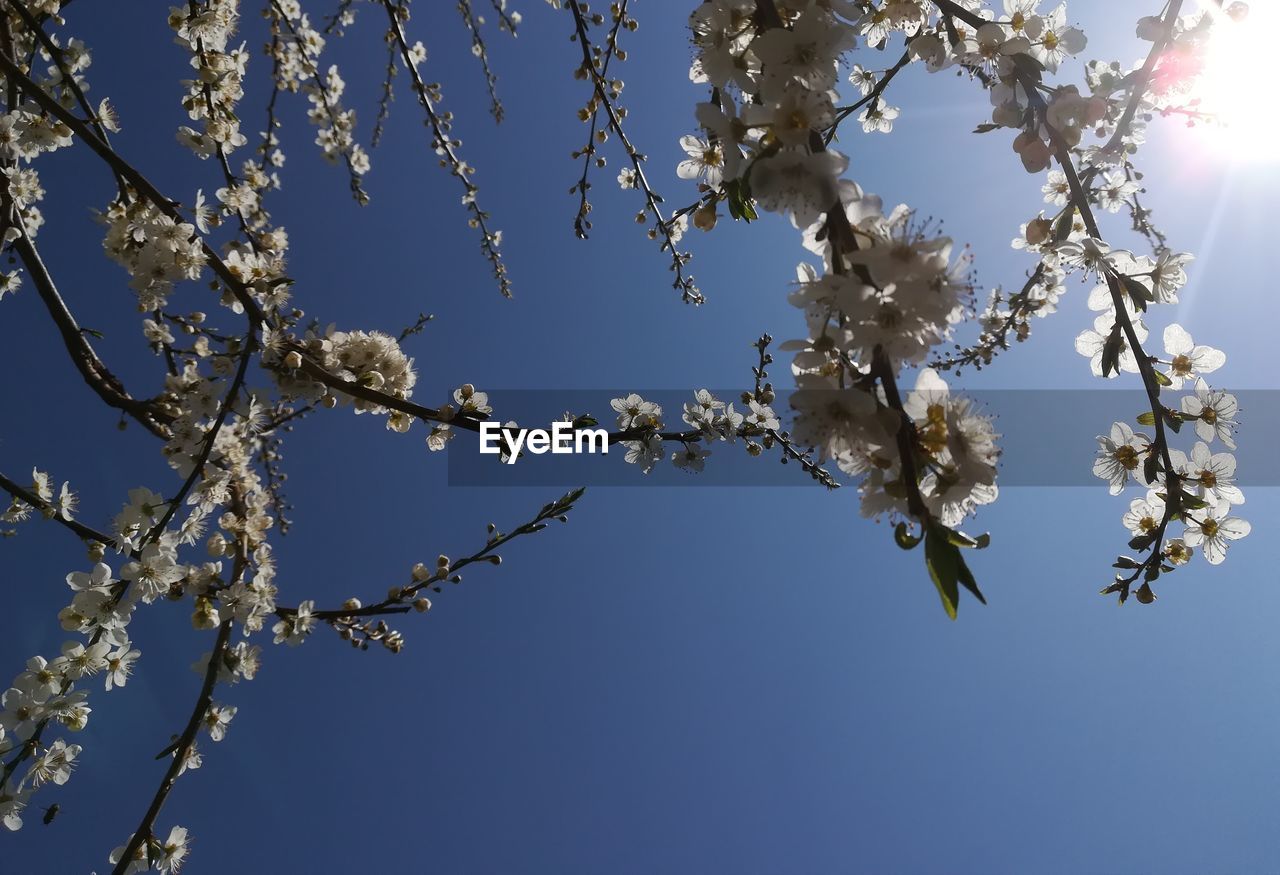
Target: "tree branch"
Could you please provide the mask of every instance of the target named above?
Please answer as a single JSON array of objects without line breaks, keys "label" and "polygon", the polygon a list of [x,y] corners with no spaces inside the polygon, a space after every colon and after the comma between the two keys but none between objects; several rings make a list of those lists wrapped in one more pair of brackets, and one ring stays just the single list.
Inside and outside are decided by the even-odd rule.
[{"label": "tree branch", "polygon": [[174,750],[173,759],[142,820],[127,844],[113,871],[113,875],[125,875],[130,869],[134,856],[142,845],[151,838],[154,823],[182,768],[211,702],[219,671],[229,640],[233,622],[229,617],[220,626],[213,650],[210,655],[200,692],[186,726]]}]

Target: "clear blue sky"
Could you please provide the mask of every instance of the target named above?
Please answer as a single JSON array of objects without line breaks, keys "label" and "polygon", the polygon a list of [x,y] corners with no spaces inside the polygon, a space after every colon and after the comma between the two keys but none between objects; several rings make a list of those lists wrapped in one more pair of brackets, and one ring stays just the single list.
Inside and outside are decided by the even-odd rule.
[{"label": "clear blue sky", "polygon": [[[859,520],[855,493],[773,488],[596,488],[567,524],[513,545],[501,569],[480,568],[438,598],[430,617],[406,617],[404,653],[355,653],[322,628],[301,649],[268,648],[259,679],[219,694],[240,710],[225,742],[203,745],[205,768],[182,777],[158,824],[187,826],[195,838],[187,872],[267,871],[582,872],[1260,872],[1280,869],[1277,673],[1276,492],[1253,488],[1243,511],[1255,529],[1217,570],[1200,563],[1172,577],[1154,607],[1117,607],[1097,594],[1124,539],[1121,502],[1101,488],[1011,488],[970,527],[993,532],[993,547],[972,560],[991,605],[963,602],[958,623],[947,622],[918,555],[894,548],[888,527]],[[355,208],[340,172],[319,159],[298,98],[286,101],[286,185],[271,210],[289,230],[298,303],[322,323],[395,331],[423,310],[438,317],[412,345],[424,404],[467,380],[483,389],[682,388],[746,385],[755,336],[794,337],[802,322],[784,296],[801,252],[795,232],[775,221],[690,234],[706,307],[681,306],[659,255],[634,223],[635,193],[614,191],[618,157],[597,178],[594,238],[577,242],[571,228],[584,84],[574,80],[569,18],[530,0],[519,40],[489,36],[509,117],[497,130],[485,112],[483,83],[451,4],[419,4],[410,31],[429,45],[428,77],[442,80],[485,204],[504,231],[517,300],[498,297],[448,178],[429,155],[416,106],[401,92],[367,184],[374,204]],[[547,489],[448,488],[445,459],[372,419],[338,411],[304,421],[287,445],[296,527],[277,543],[283,600],[366,598],[401,580],[413,562],[476,549],[490,520],[509,528],[555,494]],[[1198,254],[1179,317],[1198,340],[1227,350],[1224,386],[1275,389],[1273,328],[1245,321],[1274,311],[1273,206],[1280,192],[1277,164],[1239,166],[1202,150],[1173,123],[1156,124],[1144,158],[1154,206],[1174,245]],[[56,822],[2,838],[5,873],[98,871],[136,824],[165,767],[151,759],[185,720],[200,681],[189,669],[211,638],[189,630],[189,605],[156,604],[131,627],[144,659],[122,693],[94,691],[83,760],[68,788],[40,794],[64,808]],[[1030,262],[1007,243],[1038,207],[1040,179],[1023,173],[1004,133],[973,137],[987,98],[969,82],[911,71],[892,90],[903,114],[891,139],[847,136],[852,176],[890,202],[908,201],[976,249],[981,281],[1016,286]],[[76,378],[30,288],[2,304],[0,469],[19,479],[35,464],[81,491],[85,521],[105,525],[133,485],[171,492],[177,483],[149,437],[116,422]],[[94,52],[93,95],[111,95],[124,119],[117,146],[177,198],[218,187],[214,165],[198,165],[174,139],[186,59],[167,33],[163,8],[77,2],[67,19]],[[123,273],[100,255],[101,235],[85,208],[107,203],[111,179],[80,150],[40,161],[49,198],[41,246],[82,323],[108,332],[101,351],[131,386],[151,375]],[[673,171],[700,92],[688,83],[685,5],[643,3],[624,73],[633,132],[670,204],[692,199]],[[0,546],[7,592],[0,662],[12,674],[31,653],[56,654],[65,574],[84,565],[73,537],[35,521]],[[970,385],[1005,388],[1096,387],[1071,341],[1092,319],[1076,286],[1059,314]],[[377,96],[382,23],[371,6],[337,51],[367,136]],[[1093,39],[1087,57],[1136,57],[1131,21],[1160,4],[1092,2],[1070,7]],[[264,93],[250,85],[245,129],[256,132]],[[264,86],[267,62],[255,54],[248,82]],[[200,288],[189,288],[185,306],[215,309]],[[259,23],[246,8],[249,46],[262,43]],[[1103,12],[1125,8],[1107,36]],[[1247,428],[1241,444],[1275,441]]]}]

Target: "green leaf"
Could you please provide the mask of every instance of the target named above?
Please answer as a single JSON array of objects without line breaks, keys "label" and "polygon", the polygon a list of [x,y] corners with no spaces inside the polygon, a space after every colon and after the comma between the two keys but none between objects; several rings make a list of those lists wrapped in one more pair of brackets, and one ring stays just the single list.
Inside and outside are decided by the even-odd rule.
[{"label": "green leaf", "polygon": [[1139,311],[1145,311],[1148,304],[1154,302],[1155,298],[1153,292],[1138,280],[1132,277],[1121,274],[1119,278],[1125,290]]},{"label": "green leaf", "polygon": [[1119,361],[1123,346],[1123,338],[1120,325],[1118,321],[1105,342],[1102,354],[1101,363],[1102,374],[1104,378],[1109,377],[1111,373],[1119,373],[1120,368]]},{"label": "green leaf", "polygon": [[1202,510],[1209,506],[1208,502],[1201,498],[1185,493],[1183,493],[1180,503],[1181,507],[1186,510]]},{"label": "green leaf", "polygon": [[1152,373],[1153,373],[1158,384],[1164,387],[1168,387],[1172,385],[1172,380],[1166,375],[1161,372],[1153,370]]},{"label": "green leaf", "polygon": [[1153,450],[1148,455],[1143,468],[1144,477],[1147,483],[1155,483],[1159,470],[1159,461]]},{"label": "green leaf", "polygon": [[945,532],[931,525],[925,534],[925,559],[929,574],[937,589],[947,615],[953,620],[957,618],[959,569],[961,562],[959,549],[949,542]]},{"label": "green leaf", "polygon": [[909,550],[913,549],[920,543],[923,538],[923,534],[918,536],[911,533],[905,522],[899,522],[895,528],[894,535],[895,541],[899,547],[905,550]]},{"label": "green leaf", "polygon": [[1150,411],[1146,411],[1138,415],[1137,419],[1137,423],[1144,426],[1154,426],[1156,421],[1155,415]]},{"label": "green leaf", "polygon": [[946,531],[949,542],[958,547],[962,548],[983,549],[989,545],[990,541],[990,537],[989,533],[985,533],[975,538],[962,532],[945,527],[939,527]]},{"label": "green leaf", "polygon": [[1155,537],[1154,533],[1146,533],[1134,536],[1127,544],[1132,550],[1142,551],[1148,549],[1154,541]]},{"label": "green leaf", "polygon": [[1053,231],[1053,241],[1058,244],[1068,239],[1074,227],[1075,208],[1070,206],[1063,210],[1057,219]]},{"label": "green leaf", "polygon": [[977,582],[962,556],[957,554],[958,564],[958,572],[959,582],[985,606],[986,600],[978,587]]},{"label": "green leaf", "polygon": [[1028,54],[1020,53],[1013,57],[1015,64],[1024,68],[1029,68],[1039,83],[1040,74],[1048,70],[1042,62]]},{"label": "green leaf", "polygon": [[746,178],[738,178],[725,183],[724,188],[726,194],[730,215],[736,220],[740,219],[749,222],[758,218],[751,196],[750,185]]}]

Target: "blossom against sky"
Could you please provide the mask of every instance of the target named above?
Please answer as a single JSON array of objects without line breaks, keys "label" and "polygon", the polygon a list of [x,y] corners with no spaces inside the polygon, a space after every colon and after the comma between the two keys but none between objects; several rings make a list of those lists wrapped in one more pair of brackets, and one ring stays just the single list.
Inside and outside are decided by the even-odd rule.
[{"label": "blossom against sky", "polygon": [[[275,654],[256,683],[239,685],[234,726],[165,810],[193,833],[190,872],[252,867],[321,870],[377,858],[386,870],[1001,870],[1268,868],[1280,853],[1267,816],[1278,800],[1269,732],[1280,715],[1270,675],[1274,576],[1261,538],[1240,542],[1223,569],[1187,571],[1151,611],[1117,610],[1099,598],[1107,549],[1127,508],[1099,487],[1089,490],[1009,490],[981,519],[1002,550],[977,559],[990,604],[946,625],[915,557],[897,552],[882,529],[857,520],[856,496],[799,490],[599,489],[567,529],[510,550],[500,574],[482,568],[443,595],[402,656],[355,653],[323,637]],[[538,9],[495,55],[509,117],[495,133],[462,38],[434,47],[486,192],[488,210],[505,219],[507,260],[519,274],[515,301],[499,299],[448,183],[424,157],[419,124],[392,125],[365,183],[372,200],[364,212],[343,200],[346,179],[299,144],[278,212],[296,238],[292,267],[318,319],[395,330],[423,309],[438,319],[407,347],[432,384],[509,388],[738,385],[751,362],[753,338],[796,319],[781,291],[794,275],[795,230],[773,221],[688,237],[708,303],[698,312],[673,301],[664,265],[630,220],[634,191],[600,196],[590,243],[571,235],[575,89],[562,19]],[[280,545],[280,565],[332,598],[453,545],[479,542],[487,522],[511,523],[551,497],[531,490],[449,489],[440,461],[361,417],[297,431],[291,494],[311,512]],[[1244,318],[1268,307],[1267,212],[1280,186],[1273,167],[1235,164],[1170,123],[1154,125],[1148,169],[1153,205],[1171,235],[1197,254],[1176,317],[1193,337],[1231,340],[1219,384],[1269,386],[1269,341]],[[956,240],[973,244],[983,282],[1021,277],[1029,261],[1007,245],[1043,183],[1012,162],[1007,140],[968,134],[991,110],[966,83],[905,77],[892,139],[850,138],[852,174],[942,219]],[[129,780],[167,741],[199,679],[188,667],[208,646],[163,604],[146,624],[147,651],[118,700],[86,729],[86,746],[119,753],[79,764],[58,821],[9,837],[16,871],[88,871],[127,831],[151,783]],[[19,378],[4,381],[5,410],[41,412],[6,429],[6,460],[66,459],[57,472],[92,497],[80,513],[107,519],[142,469],[172,477],[128,430],[87,447],[80,435],[108,433],[113,417],[75,401],[84,390],[67,371],[59,404]],[[76,10],[95,39],[97,86],[126,112],[121,149],[150,156],[165,183],[188,178],[190,156],[172,140],[182,52],[135,53],[111,9]],[[681,137],[694,128],[683,19],[651,10],[634,38],[628,101],[663,191],[676,192]],[[1085,287],[1071,285],[1054,320],[973,382],[1001,386],[1090,385],[1089,364],[1072,346],[1091,319]],[[128,331],[107,299],[122,278],[113,264],[79,256],[99,245],[101,230],[82,214],[67,218],[47,246],[81,265],[69,278],[110,348]],[[35,525],[7,544],[25,615],[52,616],[64,600],[65,533]],[[0,355],[11,375],[42,361],[54,337],[23,293],[5,302],[5,316],[34,326]],[[56,629],[11,626],[0,650],[10,666],[58,646]],[[46,178],[52,204],[75,204],[92,171],[83,155],[56,158],[85,172]],[[350,62],[349,100],[371,106],[379,71]],[[1071,17],[1099,35],[1114,4],[1078,2]],[[1254,521],[1277,519],[1274,495],[1253,489],[1248,507]],[[164,19],[127,24],[159,47],[169,44]],[[1143,50],[1121,27],[1114,52],[1125,59]]]}]

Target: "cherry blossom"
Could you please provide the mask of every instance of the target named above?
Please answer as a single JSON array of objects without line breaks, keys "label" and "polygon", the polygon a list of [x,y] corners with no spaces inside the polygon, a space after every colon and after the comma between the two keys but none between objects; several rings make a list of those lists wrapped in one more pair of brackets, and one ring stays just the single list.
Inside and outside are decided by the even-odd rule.
[{"label": "cherry blossom", "polygon": [[[850,482],[863,517],[888,519],[895,545],[919,551],[948,615],[955,618],[961,590],[986,601],[961,551],[984,549],[993,539],[959,529],[999,496],[1000,441],[995,416],[964,395],[961,369],[986,367],[1024,342],[1086,280],[1093,321],[1074,340],[1094,375],[1142,388],[1146,406],[1099,437],[1092,471],[1117,496],[1136,486],[1120,519],[1130,547],[1104,592],[1150,605],[1159,579],[1201,557],[1216,566],[1251,524],[1232,515],[1244,502],[1234,456],[1237,398],[1207,381],[1227,359],[1168,318],[1194,263],[1154,225],[1145,203],[1144,144],[1160,134],[1159,115],[1193,112],[1198,63],[1217,21],[1176,1],[1120,30],[1146,42],[1137,63],[1075,60],[1089,45],[1063,3],[1043,11],[1035,0],[893,0],[881,1],[705,0],[691,10],[689,133],[678,140],[684,156],[664,171],[649,161],[623,104],[625,35],[637,26],[625,2],[598,13],[569,0],[551,4],[572,21],[573,71],[587,93],[575,114],[583,126],[572,229],[585,239],[591,227],[590,178],[619,153],[617,184],[662,254],[684,301],[703,303],[682,245],[700,233],[737,234],[767,211],[790,222],[796,281],[779,274],[772,293],[796,310],[788,341],[759,337],[741,395],[694,390],[666,422],[661,405],[626,390],[605,409],[563,415],[577,429],[614,419],[608,439],[643,474],[667,462],[694,477],[731,453],[770,454],[830,488]],[[180,120],[171,131],[203,175],[167,194],[112,144],[134,110],[89,93],[93,53],[74,33],[77,4],[11,3],[0,64],[10,95],[0,118],[0,156],[10,215],[0,239],[15,265],[0,277],[0,308],[33,285],[91,392],[157,442],[161,477],[113,498],[114,519],[81,518],[78,492],[38,467],[26,486],[1,475],[4,527],[51,523],[79,539],[50,639],[0,693],[0,823],[16,831],[33,795],[67,783],[85,751],[68,741],[142,664],[131,620],[171,598],[205,642],[192,718],[160,758],[169,765],[148,813],[110,859],[117,871],[178,871],[192,851],[186,827],[159,832],[155,816],[180,775],[206,765],[197,734],[222,742],[239,706],[223,701],[270,662],[274,645],[297,646],[325,628],[357,650],[405,648],[398,615],[438,613],[433,597],[471,565],[500,563],[499,548],[566,518],[583,491],[556,498],[508,533],[491,524],[473,554],[415,562],[376,591],[325,605],[289,574],[277,543],[289,524],[282,450],[290,423],[306,415],[374,414],[381,440],[416,432],[430,453],[455,451],[458,438],[505,419],[498,396],[419,367],[409,352],[428,315],[402,331],[326,325],[290,272],[290,232],[273,218],[274,200],[288,178],[280,101],[297,99],[322,157],[339,167],[358,205],[369,201],[370,150],[331,44],[356,17],[349,2],[324,23],[296,0],[269,0],[265,52],[244,38],[236,0],[196,0],[163,13],[188,66],[173,96]],[[910,205],[888,206],[866,187],[863,134],[889,134],[914,103],[892,97],[898,75],[909,66],[957,74],[990,101],[976,116],[975,148],[993,148],[1013,174],[1032,173],[1042,195],[1012,212],[1004,232],[1028,264],[1017,280],[978,289],[973,252]],[[95,204],[103,249],[138,321],[128,336],[158,369],[151,387],[125,386],[88,342],[41,251],[44,202],[65,148],[98,162],[112,194]],[[500,292],[512,294],[498,231],[490,224],[426,46],[409,35],[410,5],[378,0],[380,44],[392,57],[368,142],[376,144],[401,86],[426,132],[425,150],[448,174]],[[464,8],[470,51],[480,60],[494,118],[502,116],[480,20]],[[683,184],[692,203],[672,210],[656,187]],[[266,120],[242,121],[259,89],[270,103]],[[495,3],[500,28],[514,33],[520,17]],[[775,386],[774,351],[795,386]],[[1149,330],[1162,331],[1164,359],[1148,346]],[[1176,405],[1164,393],[1192,388]]]},{"label": "cherry blossom", "polygon": [[1188,519],[1184,537],[1185,544],[1190,547],[1198,547],[1203,551],[1208,562],[1214,565],[1220,564],[1225,560],[1229,542],[1245,537],[1251,530],[1251,525],[1244,520],[1228,515],[1227,506],[1223,505],[1216,508],[1207,509],[1201,517]]}]

